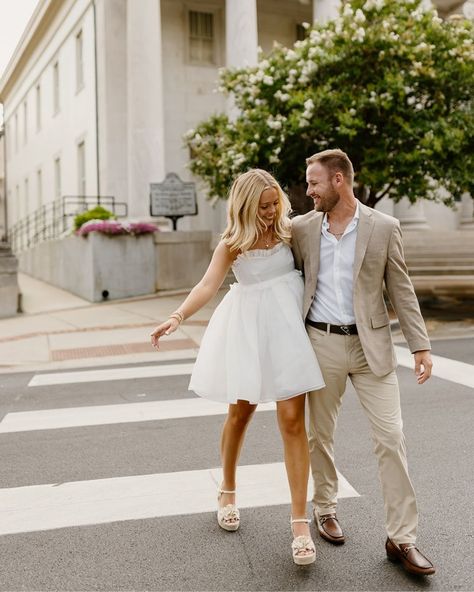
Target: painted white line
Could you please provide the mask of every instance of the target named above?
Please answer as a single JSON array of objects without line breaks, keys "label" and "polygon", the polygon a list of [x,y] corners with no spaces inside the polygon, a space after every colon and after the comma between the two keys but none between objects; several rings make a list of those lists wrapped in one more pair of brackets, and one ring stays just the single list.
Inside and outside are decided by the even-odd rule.
[{"label": "painted white line", "polygon": [[[133,476],[96,480],[0,489],[0,535],[49,530],[53,529],[123,521],[212,512],[216,510],[216,490],[221,478],[221,469],[202,470]],[[290,499],[284,463],[239,466],[238,504],[240,508],[259,507],[288,504]],[[360,496],[340,474],[339,498]],[[310,494],[308,485],[308,499]]]},{"label": "painted white line", "polygon": [[[227,414],[228,406],[222,403],[213,402],[197,397],[192,398],[122,404],[40,410],[21,412],[15,412],[7,414],[0,423],[0,433],[7,433],[64,428],[162,420],[181,418],[221,415]],[[267,411],[276,409],[275,403],[265,403],[258,406],[256,411]]]},{"label": "painted white line", "polygon": [[[432,355],[433,365],[432,376],[439,378],[465,386],[474,388],[474,365],[440,356],[436,355]],[[395,346],[396,355],[399,365],[414,369],[414,360],[413,356],[408,349],[399,346]]]},{"label": "painted white line", "polygon": [[58,373],[38,374],[31,379],[28,385],[29,387],[91,382],[134,379],[141,378],[187,375],[191,374],[194,363],[188,363],[186,364],[176,364],[141,366],[122,368],[113,367],[113,368]]}]

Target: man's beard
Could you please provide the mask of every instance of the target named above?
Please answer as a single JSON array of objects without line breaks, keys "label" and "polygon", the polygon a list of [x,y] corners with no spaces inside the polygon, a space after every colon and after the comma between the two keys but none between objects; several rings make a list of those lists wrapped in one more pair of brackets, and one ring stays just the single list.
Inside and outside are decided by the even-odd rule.
[{"label": "man's beard", "polygon": [[319,204],[315,205],[315,211],[322,212],[329,212],[336,206],[339,201],[340,197],[338,193],[334,191],[332,191],[324,196],[320,196]]}]

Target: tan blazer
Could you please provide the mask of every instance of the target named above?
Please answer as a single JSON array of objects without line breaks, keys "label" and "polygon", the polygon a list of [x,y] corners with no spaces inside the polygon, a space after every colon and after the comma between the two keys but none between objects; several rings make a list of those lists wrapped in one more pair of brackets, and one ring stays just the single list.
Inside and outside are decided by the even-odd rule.
[{"label": "tan blazer", "polygon": [[[359,337],[370,369],[378,376],[384,376],[396,367],[396,359],[392,342],[387,309],[383,297],[384,281],[390,299],[411,352],[430,349],[430,344],[415,292],[408,274],[404,258],[400,227],[398,220],[361,204],[355,251],[353,275],[353,305]],[[313,211],[294,218],[292,224],[292,245],[296,267],[303,272],[305,280],[303,308],[305,319],[310,308],[316,289],[319,264],[320,242],[323,213]]]}]

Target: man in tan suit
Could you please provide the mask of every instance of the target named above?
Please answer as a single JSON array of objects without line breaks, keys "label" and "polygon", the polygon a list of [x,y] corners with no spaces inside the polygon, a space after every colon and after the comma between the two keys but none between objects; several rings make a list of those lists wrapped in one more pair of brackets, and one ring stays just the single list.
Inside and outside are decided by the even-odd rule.
[{"label": "man in tan suit", "polygon": [[358,201],[353,194],[353,167],[347,155],[339,150],[326,150],[307,159],[307,195],[314,200],[314,211],[293,220],[293,250],[297,267],[303,271],[305,279],[304,310],[308,333],[321,366],[326,388],[309,394],[310,425],[309,438],[314,491],[313,502],[316,522],[321,537],[334,544],[343,544],[345,539],[336,515],[338,481],[334,460],[334,432],[348,376],[371,423],[383,492],[387,535],[386,550],[389,559],[399,562],[411,573],[429,575],[435,572],[433,564],[416,548],[417,510],[415,494],[408,473],[395,358],[387,310],[383,295],[384,283],[414,359],[417,382],[422,385],[430,376],[432,366],[429,341],[416,296],[405,265],[399,222],[395,219],[373,210]]}]

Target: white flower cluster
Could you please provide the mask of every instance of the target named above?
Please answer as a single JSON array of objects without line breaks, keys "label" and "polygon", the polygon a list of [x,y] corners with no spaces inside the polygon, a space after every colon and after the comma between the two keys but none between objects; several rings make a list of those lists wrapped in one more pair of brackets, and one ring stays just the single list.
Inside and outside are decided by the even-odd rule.
[{"label": "white flower cluster", "polygon": [[375,91],[371,91],[370,93],[369,100],[370,103],[374,103],[374,105],[377,101],[377,96],[378,96],[376,92]]},{"label": "white flower cluster", "polygon": [[343,13],[342,11],[342,16],[346,18],[350,18],[353,17],[354,13],[354,12],[350,3],[346,3],[344,6]]},{"label": "white flower cluster", "polygon": [[240,153],[237,153],[234,160],[234,164],[237,169],[239,167],[246,162],[246,157],[243,153],[239,152]]},{"label": "white flower cluster", "polygon": [[412,67],[410,70],[410,75],[414,77],[418,77],[422,71],[423,69],[423,63],[419,61],[415,61],[412,63]]},{"label": "white flower cluster", "polygon": [[366,32],[364,28],[363,27],[359,27],[354,33],[353,35],[353,39],[358,42],[362,43],[365,39]]},{"label": "white flower cluster", "polygon": [[367,0],[363,6],[363,10],[367,11],[371,10],[375,10],[379,11],[383,8],[385,4],[385,0]]},{"label": "white flower cluster", "polygon": [[290,99],[290,95],[287,93],[282,93],[280,89],[279,90],[275,92],[274,97],[282,102],[285,102],[289,100]]},{"label": "white flower cluster", "polygon": [[302,114],[298,122],[299,127],[304,127],[308,126],[313,115],[315,106],[312,99],[307,99],[304,103],[304,107],[305,109]]},{"label": "white flower cluster", "polygon": [[366,21],[366,17],[364,13],[361,9],[357,9],[354,17],[354,21],[358,24],[362,24]]},{"label": "white flower cluster", "polygon": [[273,117],[269,117],[266,122],[268,126],[269,127],[274,130],[280,130],[282,127],[282,123],[281,119],[274,119]]},{"label": "white flower cluster", "polygon": [[308,57],[313,60],[313,59],[319,57],[317,58],[323,57],[326,53],[325,49],[323,47],[319,46],[311,46],[308,51]]},{"label": "white flower cluster", "polygon": [[316,72],[318,68],[317,64],[314,61],[310,60],[302,63],[304,63],[302,68],[301,73],[298,79],[299,84],[304,85],[308,84],[310,82],[312,74]]},{"label": "white flower cluster", "polygon": [[272,163],[277,163],[280,161],[279,156],[280,151],[281,153],[281,148],[280,146],[276,146],[269,158],[269,162]]},{"label": "white flower cluster", "polygon": [[298,58],[298,56],[296,52],[292,49],[288,49],[285,54],[285,59],[288,61],[296,61]]}]

